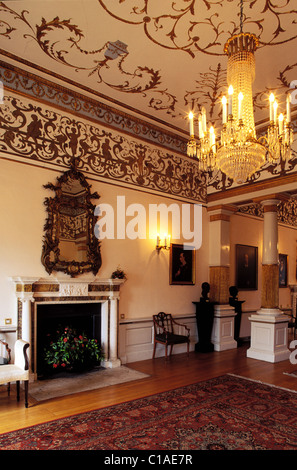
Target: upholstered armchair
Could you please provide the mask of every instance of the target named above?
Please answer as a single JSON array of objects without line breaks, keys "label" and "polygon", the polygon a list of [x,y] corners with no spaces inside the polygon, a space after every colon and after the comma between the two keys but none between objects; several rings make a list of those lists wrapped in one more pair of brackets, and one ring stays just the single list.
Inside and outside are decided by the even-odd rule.
[{"label": "upholstered armchair", "polygon": [[[8,384],[8,395],[10,395],[10,382],[16,382],[17,392],[17,399],[19,402],[20,396],[20,381],[23,381],[25,386],[25,406],[28,407],[28,394],[29,372],[29,362],[27,354],[27,350],[30,344],[25,341],[20,339],[16,341],[14,348],[15,357],[14,364],[8,363],[9,364],[0,365],[0,384]],[[7,344],[1,340],[0,341],[6,348],[8,356],[10,362],[11,355],[11,351]]]}]

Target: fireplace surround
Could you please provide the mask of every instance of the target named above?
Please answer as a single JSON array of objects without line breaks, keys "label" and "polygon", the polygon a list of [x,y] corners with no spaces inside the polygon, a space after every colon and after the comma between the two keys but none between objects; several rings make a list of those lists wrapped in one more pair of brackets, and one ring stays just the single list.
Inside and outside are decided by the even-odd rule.
[{"label": "fireplace surround", "polygon": [[120,295],[120,287],[124,281],[120,279],[101,279],[94,277],[69,279],[50,276],[46,278],[18,277],[11,278],[15,286],[15,291],[18,302],[18,337],[22,338],[30,343],[30,368],[31,376],[35,381],[37,377],[37,336],[38,306],[47,304],[56,305],[76,303],[101,303],[100,316],[101,345],[105,358],[101,365],[106,368],[111,368],[120,366],[121,362],[118,356],[118,306]]}]

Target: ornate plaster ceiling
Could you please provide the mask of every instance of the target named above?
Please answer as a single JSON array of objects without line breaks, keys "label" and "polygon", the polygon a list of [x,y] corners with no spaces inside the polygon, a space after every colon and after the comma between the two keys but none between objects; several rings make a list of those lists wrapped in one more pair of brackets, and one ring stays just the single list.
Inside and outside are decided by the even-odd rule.
[{"label": "ornate plaster ceiling", "polygon": [[[239,0],[17,0],[0,2],[0,29],[2,58],[13,63],[20,62],[26,69],[71,87],[77,87],[81,91],[148,120],[182,133],[188,133],[187,113],[193,107],[196,112],[204,105],[207,110],[208,118],[218,129],[221,121],[220,98],[227,90],[226,75],[227,58],[223,51],[224,45],[231,34],[239,32],[240,9]],[[285,93],[289,90],[291,81],[297,78],[297,0],[245,0],[243,12],[243,31],[256,34],[260,41],[256,56],[256,78],[254,86],[256,121],[268,119],[268,95],[271,89],[284,100],[282,106],[285,111]]]}]

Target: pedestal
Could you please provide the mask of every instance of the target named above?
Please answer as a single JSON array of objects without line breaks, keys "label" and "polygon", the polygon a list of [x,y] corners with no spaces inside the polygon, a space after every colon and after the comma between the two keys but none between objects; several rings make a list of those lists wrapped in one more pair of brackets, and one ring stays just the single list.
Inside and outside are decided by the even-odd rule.
[{"label": "pedestal", "polygon": [[211,340],[214,345],[214,351],[222,351],[237,348],[237,343],[234,339],[234,319],[236,315],[235,309],[229,305],[214,305],[214,321]]},{"label": "pedestal", "polygon": [[214,346],[211,340],[212,331],[213,327],[214,313],[214,302],[205,301],[201,300],[200,302],[192,302],[196,307],[196,318],[198,334],[198,342],[195,346],[195,352],[211,352],[214,350]]},{"label": "pedestal", "polygon": [[288,317],[279,310],[277,309],[260,309],[257,313],[249,318],[251,322],[251,346],[247,351],[247,357],[274,363],[289,359],[290,353],[291,353],[287,346],[288,336]]},{"label": "pedestal", "polygon": [[235,318],[234,334],[234,338],[237,343],[238,347],[241,343],[240,338],[241,316],[242,318],[242,305],[245,301],[234,300],[233,298],[229,298],[229,305],[233,307],[234,307],[236,315]]}]

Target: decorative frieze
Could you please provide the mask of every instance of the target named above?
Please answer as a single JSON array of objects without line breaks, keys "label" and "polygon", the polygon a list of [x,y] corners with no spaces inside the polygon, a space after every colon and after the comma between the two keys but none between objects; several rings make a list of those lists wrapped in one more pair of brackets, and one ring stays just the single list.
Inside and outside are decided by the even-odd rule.
[{"label": "decorative frieze", "polygon": [[157,192],[175,197],[202,203],[206,201],[206,179],[199,169],[197,161],[186,156],[180,156],[176,154],[169,154],[160,148],[139,141],[132,140],[123,134],[59,112],[39,105],[34,105],[29,101],[5,94],[4,103],[0,108],[0,136],[1,150],[4,155],[20,157],[33,164],[38,163],[63,168],[68,168],[74,159],[78,162],[77,169],[82,170],[86,176],[91,175],[113,183],[122,184],[148,192]]},{"label": "decorative frieze", "polygon": [[[280,223],[294,227],[297,227],[297,201],[295,198],[291,198],[289,201],[281,202],[280,203],[275,210],[277,213],[278,223]],[[258,203],[252,203],[248,204],[238,207],[238,213],[249,215],[255,217],[264,218],[264,209],[262,205]]]}]

